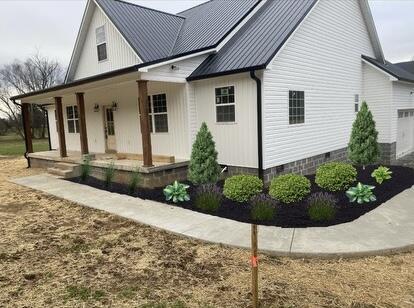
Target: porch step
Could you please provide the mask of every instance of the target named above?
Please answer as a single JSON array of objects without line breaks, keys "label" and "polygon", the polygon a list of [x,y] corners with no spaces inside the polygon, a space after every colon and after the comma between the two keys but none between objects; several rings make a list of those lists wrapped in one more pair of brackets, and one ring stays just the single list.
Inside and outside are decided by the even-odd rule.
[{"label": "porch step", "polygon": [[68,163],[62,162],[57,162],[51,167],[47,168],[48,173],[61,177],[65,178],[69,178],[77,176],[80,174],[80,166],[75,164]]}]

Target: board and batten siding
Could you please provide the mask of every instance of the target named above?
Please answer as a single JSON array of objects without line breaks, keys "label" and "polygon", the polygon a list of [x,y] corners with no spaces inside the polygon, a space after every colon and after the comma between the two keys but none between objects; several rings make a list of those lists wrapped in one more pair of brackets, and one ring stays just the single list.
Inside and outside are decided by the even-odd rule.
[{"label": "board and batten siding", "polygon": [[[197,123],[197,131],[200,127],[202,122],[206,122],[213,136],[218,154],[218,163],[236,166],[254,168],[258,167],[257,148],[256,92],[256,84],[247,73],[241,74],[202,80],[193,82],[195,95]],[[234,86],[235,90],[235,123],[216,123],[216,116],[215,88],[227,86]],[[194,129],[194,124],[191,125],[192,129]]]},{"label": "board and batten siding", "polygon": [[57,132],[57,128],[55,114],[55,110],[54,106],[47,106],[48,118],[48,122],[50,134],[51,149],[58,149],[59,147],[58,137]]},{"label": "board and batten siding", "polygon": [[394,108],[392,98],[392,82],[390,81],[390,77],[377,69],[366,63],[363,63],[363,93],[361,97],[362,101],[366,101],[376,123],[376,127],[378,132],[378,141],[381,143],[391,143],[396,140],[391,137],[392,123],[392,113],[394,112]]},{"label": "board and batten siding", "polygon": [[[269,168],[346,147],[349,141],[352,124],[355,118],[354,103],[355,94],[362,95],[362,81],[363,77],[361,55],[375,56],[369,36],[359,5],[357,1],[334,1],[320,0],[273,61],[268,70],[264,71],[263,127],[264,131],[264,168]],[[305,91],[305,124],[289,125],[288,96],[290,90]]]},{"label": "board and batten siding", "polygon": [[[140,63],[140,60],[118,31],[104,14],[101,9],[95,6],[94,11],[87,33],[73,79],[75,80],[84,78],[115,70],[135,65]],[[107,50],[107,60],[98,62],[96,41],[95,30],[101,26],[105,26]]]},{"label": "board and batten siding", "polygon": [[[104,117],[103,106],[111,106],[112,102],[116,102],[118,107],[114,114],[116,149],[118,153],[142,154],[142,146],[138,107],[138,89],[135,81],[122,84],[114,85],[85,92],[85,112],[89,149],[91,153],[105,153]],[[165,93],[167,98],[168,122],[169,129],[168,133],[151,133],[153,155],[161,155],[174,156],[178,159],[188,159],[190,155],[190,150],[188,134],[188,120],[186,100],[186,89],[184,84],[177,84],[157,82],[148,82],[148,95]],[[76,105],[75,95],[62,96],[62,98],[66,143],[68,151],[80,151],[80,138],[79,133],[68,133],[66,106]],[[58,142],[56,129],[53,123],[54,119],[54,107],[50,106],[49,112],[51,127],[52,148],[58,148]],[[99,112],[94,112],[94,104],[100,105]]]},{"label": "board and batten siding", "polygon": [[409,109],[414,111],[414,94],[410,94],[414,91],[414,84],[407,83],[396,81],[392,82],[392,98],[394,106],[393,112],[391,114],[391,139],[393,142],[397,140],[398,118],[398,110]]}]

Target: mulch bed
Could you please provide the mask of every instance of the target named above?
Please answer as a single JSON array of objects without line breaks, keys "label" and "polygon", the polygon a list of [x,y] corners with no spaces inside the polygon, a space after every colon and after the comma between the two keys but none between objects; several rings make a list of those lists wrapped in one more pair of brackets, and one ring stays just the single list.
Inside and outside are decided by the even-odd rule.
[{"label": "mulch bed", "polygon": [[[382,185],[378,185],[371,176],[372,171],[378,166],[369,166],[364,170],[358,167],[358,182],[375,186],[374,193],[377,198],[376,202],[362,204],[350,203],[344,192],[332,193],[338,201],[338,209],[334,219],[326,222],[318,222],[310,220],[308,216],[308,208],[306,199],[297,203],[279,205],[274,219],[270,221],[255,221],[250,218],[250,212],[251,208],[249,203],[238,203],[230,200],[224,197],[219,210],[213,215],[238,221],[263,225],[277,226],[287,228],[320,227],[340,224],[350,222],[371,211],[380,205],[406,189],[411,188],[414,184],[414,170],[410,168],[398,166],[389,166],[392,172],[392,179],[385,181]],[[163,192],[163,188],[147,189],[149,188],[139,188],[137,192],[132,195],[143,199],[147,199],[185,208],[193,211],[202,212],[194,206],[193,201],[191,201],[175,204],[166,201]],[[96,188],[122,194],[128,194],[127,185],[112,183],[110,187],[106,189],[104,181],[91,177],[83,182],[78,178],[67,179],[72,182],[84,184]],[[324,191],[314,183],[314,175],[308,176],[312,184],[311,193]],[[190,186],[188,191],[192,200],[194,200],[196,187],[187,182]],[[225,181],[221,181],[217,184],[222,187]]]}]

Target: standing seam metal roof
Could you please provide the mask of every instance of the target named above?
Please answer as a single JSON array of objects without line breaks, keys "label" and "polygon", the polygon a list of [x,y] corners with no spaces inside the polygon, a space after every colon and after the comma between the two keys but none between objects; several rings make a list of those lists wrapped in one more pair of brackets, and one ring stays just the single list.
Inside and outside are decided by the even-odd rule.
[{"label": "standing seam metal roof", "polygon": [[193,80],[220,75],[253,69],[258,69],[266,67],[273,57],[315,4],[317,0],[304,0],[300,1],[292,0],[281,0],[275,1],[269,0],[263,6],[218,53],[210,56],[192,73],[188,80]]},{"label": "standing seam metal roof", "polygon": [[[405,68],[408,66],[404,64],[402,66],[401,63],[394,64],[390,62],[386,61],[385,63],[376,59],[363,55],[362,54],[362,58],[386,72],[401,81],[414,82],[414,73],[412,73],[404,69]],[[413,64],[414,66],[414,61]]]}]

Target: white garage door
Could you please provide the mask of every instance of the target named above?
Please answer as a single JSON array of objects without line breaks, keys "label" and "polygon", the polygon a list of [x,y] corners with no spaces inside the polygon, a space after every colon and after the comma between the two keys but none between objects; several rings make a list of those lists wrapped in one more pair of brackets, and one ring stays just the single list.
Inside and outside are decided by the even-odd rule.
[{"label": "white garage door", "polygon": [[401,157],[410,153],[414,151],[414,110],[400,110],[398,113],[398,124],[397,147],[397,157]]}]

